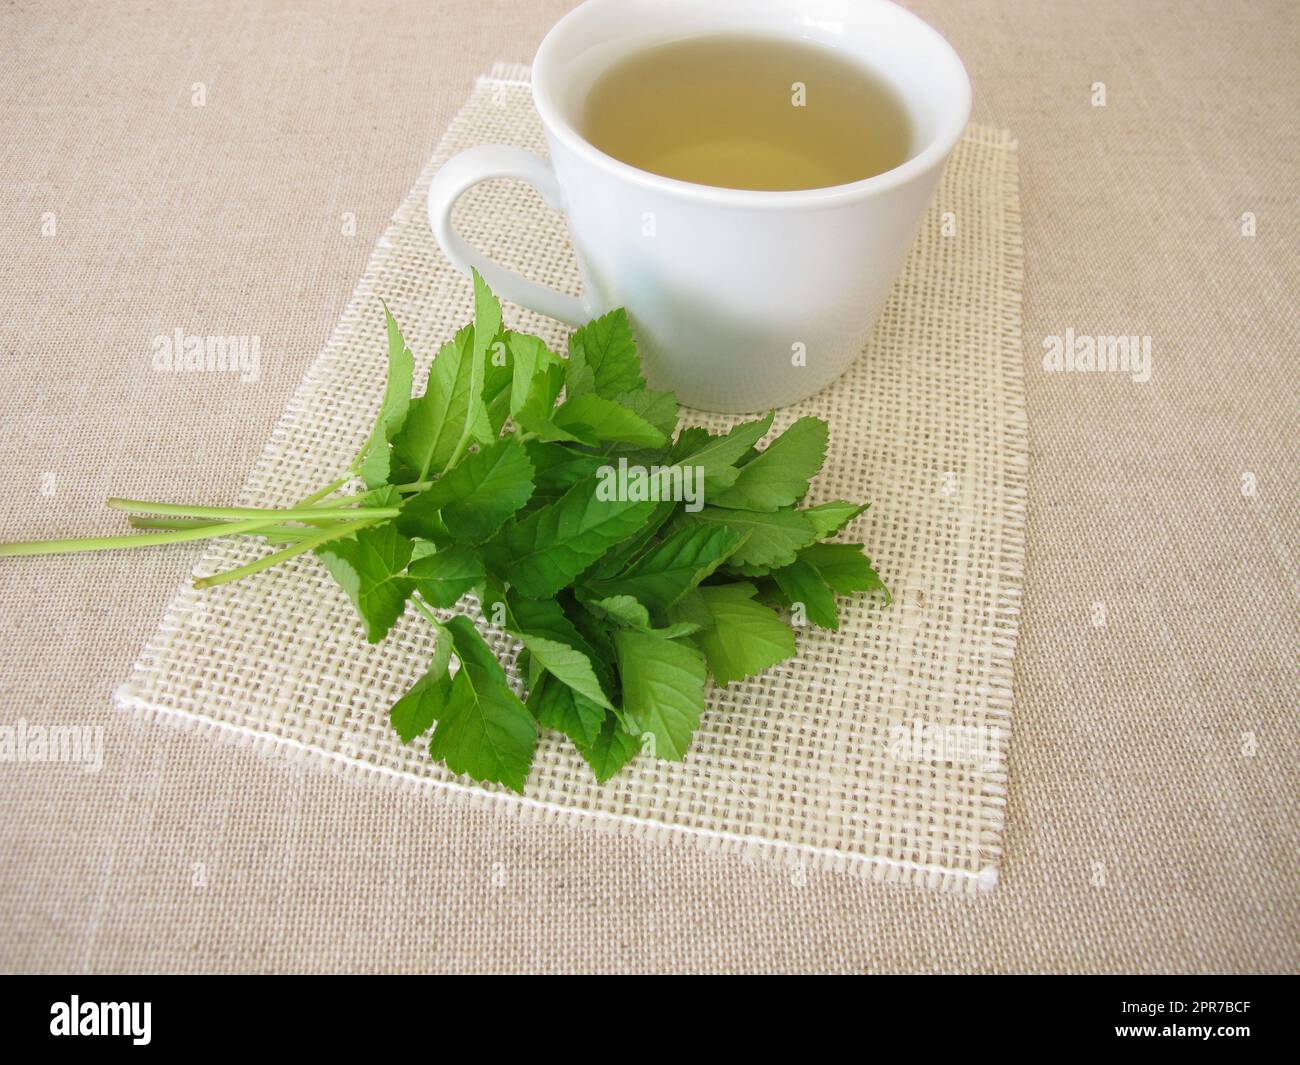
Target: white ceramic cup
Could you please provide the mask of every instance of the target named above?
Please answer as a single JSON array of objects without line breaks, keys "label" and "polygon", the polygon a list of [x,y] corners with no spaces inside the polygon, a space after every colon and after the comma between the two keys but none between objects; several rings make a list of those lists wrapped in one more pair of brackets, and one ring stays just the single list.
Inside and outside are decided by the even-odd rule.
[{"label": "white ceramic cup", "polygon": [[[926,23],[887,0],[588,0],[561,19],[544,38],[532,66],[532,93],[550,150],[550,160],[516,147],[488,144],[457,154],[440,169],[429,190],[428,217],[447,258],[465,272],[473,265],[500,296],[575,326],[620,305],[629,310],[651,386],[673,390],[686,405],[720,412],[751,412],[788,404],[815,393],[839,376],[862,351],[933,194],[945,162],[970,117],[970,84],[962,63],[948,43]],[[828,46],[870,68],[892,85],[910,115],[914,138],[908,160],[888,172],[850,184],[799,191],[734,190],[680,181],[637,169],[596,149],[578,132],[584,100],[596,80],[622,58],[649,46],[690,36],[739,32],[801,39]],[[554,290],[498,266],[464,242],[451,226],[452,207],[461,194],[480,181],[503,176],[534,184],[546,202],[565,213],[584,284],[580,299]]]}]

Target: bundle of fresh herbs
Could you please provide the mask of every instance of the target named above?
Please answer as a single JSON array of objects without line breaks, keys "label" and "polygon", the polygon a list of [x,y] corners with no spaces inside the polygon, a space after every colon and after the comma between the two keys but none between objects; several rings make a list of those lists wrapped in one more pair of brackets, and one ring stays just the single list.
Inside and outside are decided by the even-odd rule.
[{"label": "bundle of fresh herbs", "polygon": [[[626,313],[618,310],[592,321],[570,336],[568,358],[554,354],[540,338],[504,329],[499,301],[475,273],[475,317],[434,358],[423,395],[412,397],[413,357],[387,307],[388,373],[382,404],[371,435],[344,476],[288,509],[206,507],[111,499],[143,533],[128,536],[1,545],[0,555],[30,555],[159,544],[234,534],[258,535],[279,549],[252,563],[195,581],[204,588],[246,577],[301,553],[314,552],[354,604],[370,642],[382,640],[410,602],[433,629],[429,669],[391,709],[391,724],[406,743],[432,730],[428,752],[457,773],[522,791],[541,728],[554,728],[569,738],[603,784],[640,752],[681,760],[704,711],[708,680],[724,685],[759,673],[796,653],[792,623],[838,628],[837,595],[886,590],[859,544],[825,543],[866,507],[841,501],[799,506],[825,458],[828,429],[819,418],[801,418],[761,450],[772,413],[716,436],[700,428],[678,429],[675,396],[647,389]],[[485,621],[515,636],[527,697],[521,701],[488,644],[468,617],[444,613],[469,594],[477,600]],[[359,480],[365,491],[344,492]]]}]

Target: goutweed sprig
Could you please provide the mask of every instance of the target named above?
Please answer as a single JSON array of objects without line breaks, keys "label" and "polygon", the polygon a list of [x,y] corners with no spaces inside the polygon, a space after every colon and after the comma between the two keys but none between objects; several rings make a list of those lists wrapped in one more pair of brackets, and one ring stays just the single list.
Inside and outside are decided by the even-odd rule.
[{"label": "goutweed sprig", "polygon": [[[706,687],[752,677],[796,653],[795,633],[781,615],[837,630],[837,596],[886,590],[860,544],[824,543],[866,508],[846,501],[800,506],[826,455],[828,425],[817,418],[800,418],[762,449],[772,413],[716,436],[699,427],[679,431],[675,396],[647,388],[627,316],[621,309],[594,320],[571,335],[567,358],[552,352],[540,338],[504,329],[499,302],[475,273],[475,319],[437,353],[422,395],[412,396],[414,358],[386,306],[389,370],[378,418],[356,458],[337,480],[288,509],[188,506],[111,498],[108,506],[131,513],[137,535],[0,545],[0,555],[30,555],[171,543],[236,534],[258,536],[278,549],[251,563],[195,581],[202,588],[239,580],[304,552],[314,552],[352,601],[370,642],[381,641],[410,603],[432,626],[429,668],[390,710],[392,725],[405,743],[429,732],[428,752],[455,772],[522,791],[542,727],[564,733],[603,784],[643,750],[672,761],[682,759],[704,712]],[[484,620],[514,636],[527,698],[520,699],[488,643],[465,615],[445,613],[468,594],[477,600]]]}]

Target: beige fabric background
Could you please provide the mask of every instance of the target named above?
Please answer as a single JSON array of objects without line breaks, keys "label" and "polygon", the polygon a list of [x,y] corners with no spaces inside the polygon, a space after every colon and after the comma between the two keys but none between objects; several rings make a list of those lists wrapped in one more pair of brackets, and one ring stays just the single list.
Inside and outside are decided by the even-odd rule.
[{"label": "beige fabric background", "polygon": [[[911,3],[956,44],[976,83],[975,117],[1019,134],[1026,261],[1024,304],[1031,448],[1026,602],[1017,661],[1007,830],[1000,886],[991,896],[944,896],[559,827],[452,809],[425,796],[364,786],[123,717],[109,701],[198,549],[0,565],[0,723],[101,724],[107,753],[98,775],[68,765],[0,764],[0,967],[9,970],[1214,970],[1300,969],[1297,833],[1296,331],[1300,9],[1294,3],[1019,2]],[[3,539],[114,529],[100,502],[109,495],[231,496],[348,298],[372,245],[478,73],[499,57],[526,59],[566,3],[410,2],[374,4],[10,5],[0,12],[0,476]],[[260,382],[153,372],[150,339],[179,327],[193,333],[259,333],[264,351]],[[1065,332],[1152,336],[1153,379],[1043,373],[1041,339]],[[1106,82],[1106,107],[1089,105],[1096,81]],[[190,106],[193,83],[206,85],[206,106]],[[1257,236],[1240,235],[1246,211],[1256,215]]]}]

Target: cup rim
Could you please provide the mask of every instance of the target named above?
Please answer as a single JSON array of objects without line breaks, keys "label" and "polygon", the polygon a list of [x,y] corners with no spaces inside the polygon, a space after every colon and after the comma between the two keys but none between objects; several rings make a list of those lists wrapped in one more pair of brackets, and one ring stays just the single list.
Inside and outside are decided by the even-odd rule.
[{"label": "cup rim", "polygon": [[970,78],[961,59],[948,41],[923,19],[890,0],[866,0],[871,6],[888,6],[913,24],[913,29],[929,40],[931,46],[950,60],[957,75],[958,95],[951,113],[922,150],[888,171],[850,183],[809,189],[783,190],[737,189],[706,185],[664,176],[632,166],[600,150],[578,132],[548,95],[546,71],[563,34],[584,9],[609,0],[586,0],[559,19],[542,40],[532,64],[531,91],[535,107],[545,128],[568,148],[612,175],[658,192],[728,206],[779,209],[834,206],[898,188],[942,165],[962,136],[969,121],[972,96]]}]

